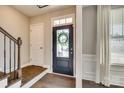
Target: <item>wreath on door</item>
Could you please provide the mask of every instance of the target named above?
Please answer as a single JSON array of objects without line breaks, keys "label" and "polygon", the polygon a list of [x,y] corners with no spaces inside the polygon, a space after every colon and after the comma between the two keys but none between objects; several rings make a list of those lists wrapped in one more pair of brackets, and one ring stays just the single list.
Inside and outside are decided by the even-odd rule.
[{"label": "wreath on door", "polygon": [[58,42],[62,45],[66,45],[66,44],[68,41],[68,35],[67,34],[63,32],[64,33],[60,33],[58,37]]}]

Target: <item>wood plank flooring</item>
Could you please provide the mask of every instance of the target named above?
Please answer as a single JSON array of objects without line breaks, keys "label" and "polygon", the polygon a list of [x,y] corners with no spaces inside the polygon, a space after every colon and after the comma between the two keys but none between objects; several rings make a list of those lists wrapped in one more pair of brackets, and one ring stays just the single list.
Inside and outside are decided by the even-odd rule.
[{"label": "wood plank flooring", "polygon": [[[75,79],[74,78],[66,77],[54,74],[46,74],[46,75],[33,85],[31,88],[75,88]],[[120,86],[111,85],[110,87],[106,87],[101,84],[96,84],[95,82],[86,80],[82,80],[83,88],[123,88]]]},{"label": "wood plank flooring", "polygon": [[5,76],[3,72],[0,72],[0,80],[4,78],[6,75]]},{"label": "wood plank flooring", "polygon": [[[32,86],[31,88],[75,88],[75,79],[70,77],[60,76],[62,75],[51,74],[49,73],[47,74]],[[43,72],[43,71],[47,69],[39,66],[35,66],[31,65],[32,66],[29,66],[22,68],[22,85],[23,85],[32,79],[36,76]],[[96,84],[95,82],[86,80],[82,80],[83,88],[106,88],[108,87],[106,87],[101,84]],[[123,88],[124,87],[112,85],[108,88]],[[0,77],[3,76],[3,73],[0,72]]]},{"label": "wood plank flooring", "polygon": [[124,88],[122,86],[110,85],[110,87],[103,86],[102,84],[96,84],[95,82],[86,80],[82,80],[83,88]]},{"label": "wood plank flooring", "polygon": [[[22,85],[26,84],[27,82],[31,80],[35,77],[41,73],[45,70],[47,69],[40,66],[29,65],[31,66],[27,66],[23,68],[22,69]],[[14,72],[11,72],[11,76],[9,72],[9,75],[8,73],[9,77],[8,80],[9,78],[8,85],[10,85],[18,81],[19,80],[21,79],[13,79],[14,77]],[[4,76],[2,72],[0,72],[0,77]]]},{"label": "wood plank flooring", "polygon": [[41,73],[45,70],[47,69],[40,66],[36,66],[32,65],[30,66],[29,66],[22,68],[22,85],[26,84],[26,83]]},{"label": "wood plank flooring", "polygon": [[75,79],[70,77],[66,77],[58,75],[47,73],[49,74],[47,74],[32,86],[32,88],[74,88],[75,86]]},{"label": "wood plank flooring", "polygon": [[0,72],[0,76],[1,78],[4,74],[5,73]]}]

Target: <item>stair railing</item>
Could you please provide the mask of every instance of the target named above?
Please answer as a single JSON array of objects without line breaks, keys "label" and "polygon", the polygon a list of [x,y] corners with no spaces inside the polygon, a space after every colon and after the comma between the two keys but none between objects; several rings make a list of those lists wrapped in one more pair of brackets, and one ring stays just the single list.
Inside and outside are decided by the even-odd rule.
[{"label": "stair railing", "polygon": [[[4,75],[9,75],[9,81],[16,79],[17,79],[21,78],[22,74],[21,67],[21,60],[20,55],[21,57],[20,52],[21,54],[20,48],[21,50],[22,41],[20,37],[17,38],[19,39],[16,39],[1,27],[0,26],[0,31],[3,35],[4,37],[3,41],[4,43],[3,47],[4,45],[4,53],[3,51],[4,57],[4,63],[3,61],[4,64],[2,73],[3,71]],[[7,58],[7,54],[8,56],[7,51],[7,46],[9,45],[9,58]],[[6,44],[7,40],[7,37],[9,39],[9,43],[8,45]],[[9,63],[7,63],[7,59],[9,59]],[[12,49],[12,43],[13,45],[13,52]],[[13,58],[13,63],[12,62],[12,56]],[[9,64],[9,68],[8,65],[7,64]],[[12,63],[13,65],[12,67]]]}]

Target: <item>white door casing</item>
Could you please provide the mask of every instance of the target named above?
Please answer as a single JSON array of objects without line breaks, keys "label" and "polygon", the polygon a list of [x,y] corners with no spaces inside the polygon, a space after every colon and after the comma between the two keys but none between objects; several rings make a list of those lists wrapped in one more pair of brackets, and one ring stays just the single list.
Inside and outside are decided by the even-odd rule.
[{"label": "white door casing", "polygon": [[32,65],[43,66],[44,64],[44,27],[43,23],[39,23],[41,24],[34,24],[30,25],[30,62]]},{"label": "white door casing", "polygon": [[83,73],[82,69],[83,71],[82,66],[82,34],[83,30],[82,29],[82,25],[83,19],[82,18],[83,6],[81,5],[77,5],[76,8],[76,88],[82,88],[82,71]]},{"label": "white door casing", "polygon": [[[71,13],[73,14],[69,14],[55,17],[51,18],[51,32],[52,31],[54,30],[52,28],[58,26],[68,25],[73,24],[73,39],[74,37],[73,45],[74,49],[72,50],[74,51],[73,56],[74,56],[73,59],[73,70],[74,78],[76,73],[76,68],[75,57],[76,53],[75,55],[76,49],[75,50],[76,46],[76,29],[75,24],[76,26],[75,21],[76,21],[75,16],[76,18],[75,13]],[[72,17],[72,23],[67,23],[60,25],[58,25],[54,26],[54,20],[58,20],[67,18],[71,17]],[[53,64],[53,53],[52,48],[53,50],[53,45],[51,45],[51,57],[50,70],[51,74],[53,71],[53,66],[52,68]],[[52,41],[53,37],[51,33],[51,35],[51,42],[54,42]],[[68,75],[64,75],[63,73],[64,76],[68,76]],[[69,77],[70,77],[71,76],[69,76]]]}]

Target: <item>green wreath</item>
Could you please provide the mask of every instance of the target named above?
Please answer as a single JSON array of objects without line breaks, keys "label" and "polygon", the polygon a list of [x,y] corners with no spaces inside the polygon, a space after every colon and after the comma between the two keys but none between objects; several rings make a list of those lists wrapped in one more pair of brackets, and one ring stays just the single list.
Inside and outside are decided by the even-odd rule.
[{"label": "green wreath", "polygon": [[[66,33],[62,33],[61,34],[60,33],[58,37],[58,41],[61,45],[65,45],[68,41],[68,37]],[[63,37],[64,37],[64,38],[63,39]]]}]

